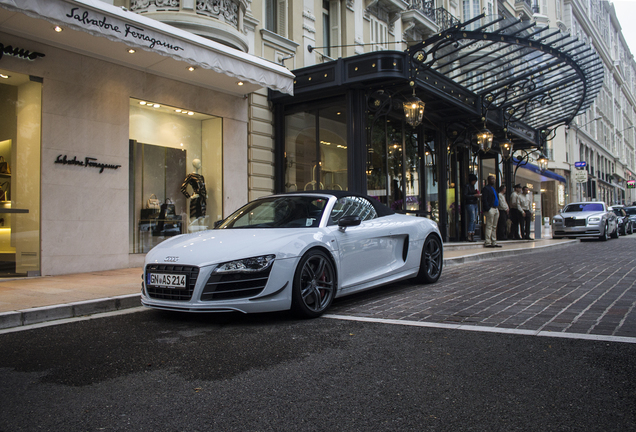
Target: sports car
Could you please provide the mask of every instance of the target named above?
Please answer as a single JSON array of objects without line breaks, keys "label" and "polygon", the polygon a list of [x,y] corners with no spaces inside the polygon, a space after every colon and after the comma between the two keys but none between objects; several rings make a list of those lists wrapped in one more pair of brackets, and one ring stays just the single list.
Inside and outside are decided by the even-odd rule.
[{"label": "sports car", "polygon": [[145,259],[141,301],[144,306],[172,311],[205,312],[237,311],[247,313],[291,310],[303,317],[318,317],[327,310],[335,298],[406,279],[412,279],[417,283],[435,283],[441,275],[443,263],[443,246],[437,224],[430,219],[396,213],[373,198],[344,191],[317,191],[275,195],[254,200],[236,211],[211,230],[177,236],[163,242],[149,252]]},{"label": "sports car", "polygon": [[567,205],[560,214],[553,217],[552,222],[552,237],[555,239],[566,237],[577,238],[585,238],[596,237],[602,240],[606,240],[610,237],[615,238],[619,238],[619,229],[617,216],[608,207],[604,202],[579,202]]}]

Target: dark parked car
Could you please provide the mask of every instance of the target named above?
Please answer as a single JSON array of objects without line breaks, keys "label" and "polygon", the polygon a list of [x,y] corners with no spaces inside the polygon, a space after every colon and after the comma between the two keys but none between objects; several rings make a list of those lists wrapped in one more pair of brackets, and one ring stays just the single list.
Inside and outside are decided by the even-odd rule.
[{"label": "dark parked car", "polygon": [[632,223],[633,228],[636,230],[636,206],[626,206],[628,207],[624,207],[624,209]]},{"label": "dark parked car", "polygon": [[610,207],[610,210],[614,212],[618,219],[618,230],[620,234],[625,235],[632,234],[634,229],[634,224],[628,215],[624,207],[620,205]]}]

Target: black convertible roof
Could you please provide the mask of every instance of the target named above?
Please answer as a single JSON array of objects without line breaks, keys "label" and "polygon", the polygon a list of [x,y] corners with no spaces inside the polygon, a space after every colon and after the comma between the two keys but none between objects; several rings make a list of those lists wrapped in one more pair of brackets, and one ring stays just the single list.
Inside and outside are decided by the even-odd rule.
[{"label": "black convertible roof", "polygon": [[357,197],[366,199],[371,203],[379,216],[386,216],[395,214],[396,212],[383,204],[375,198],[367,195],[348,191],[334,190],[317,190],[315,191],[301,191],[281,193],[275,195],[290,195],[313,196],[333,196],[339,199],[347,197]]}]

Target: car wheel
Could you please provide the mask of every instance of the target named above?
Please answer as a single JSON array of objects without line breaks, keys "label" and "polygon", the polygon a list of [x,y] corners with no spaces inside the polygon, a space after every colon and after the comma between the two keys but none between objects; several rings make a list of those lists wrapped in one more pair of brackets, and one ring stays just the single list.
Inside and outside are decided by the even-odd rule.
[{"label": "car wheel", "polygon": [[615,239],[619,238],[620,234],[618,225],[617,225],[615,230],[614,231],[611,235],[611,238]]},{"label": "car wheel", "polygon": [[334,298],[336,290],[336,273],[332,262],[329,256],[324,252],[320,250],[311,250],[303,256],[296,270],[294,277],[292,293],[292,311],[303,318],[316,318],[323,314],[330,306]]},{"label": "car wheel", "polygon": [[627,230],[627,234],[631,235],[632,233],[633,235],[633,226],[630,222],[629,227]]},{"label": "car wheel", "polygon": [[604,227],[604,228],[603,232],[599,238],[602,241],[607,241],[609,238],[608,232],[609,228],[607,222]]},{"label": "car wheel", "polygon": [[441,241],[436,235],[432,234],[427,237],[424,243],[419,271],[414,280],[419,283],[433,283],[437,281],[441,275],[443,263],[443,255]]}]

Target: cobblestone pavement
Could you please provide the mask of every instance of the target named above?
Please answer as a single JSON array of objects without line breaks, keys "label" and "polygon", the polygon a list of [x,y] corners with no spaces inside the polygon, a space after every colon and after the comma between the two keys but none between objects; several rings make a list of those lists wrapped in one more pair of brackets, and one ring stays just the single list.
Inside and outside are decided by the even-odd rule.
[{"label": "cobblestone pavement", "polygon": [[570,245],[554,249],[550,248],[520,256],[505,256],[491,260],[445,268],[439,281],[432,285],[415,285],[400,283],[337,300],[329,311],[331,315],[493,327],[508,329],[631,337],[636,337],[636,234],[605,242],[595,240],[575,242]]}]

